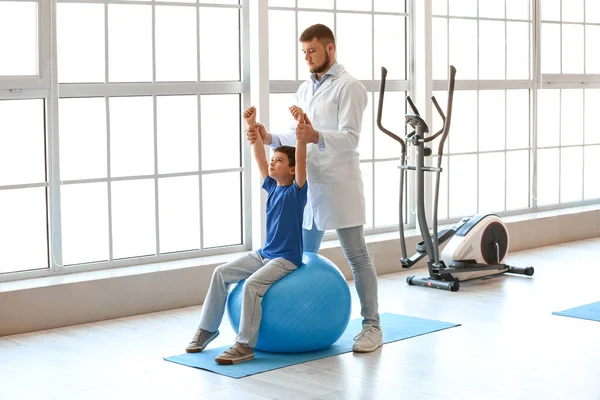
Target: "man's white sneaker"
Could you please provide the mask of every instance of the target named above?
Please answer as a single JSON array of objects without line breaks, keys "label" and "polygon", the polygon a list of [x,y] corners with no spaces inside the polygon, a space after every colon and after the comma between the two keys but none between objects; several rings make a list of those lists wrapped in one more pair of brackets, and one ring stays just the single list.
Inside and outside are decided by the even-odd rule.
[{"label": "man's white sneaker", "polygon": [[365,328],[354,338],[355,342],[353,346],[353,352],[357,352],[362,353],[375,351],[378,348],[383,345],[382,336],[382,332],[381,328],[375,327],[368,327],[370,328]]}]

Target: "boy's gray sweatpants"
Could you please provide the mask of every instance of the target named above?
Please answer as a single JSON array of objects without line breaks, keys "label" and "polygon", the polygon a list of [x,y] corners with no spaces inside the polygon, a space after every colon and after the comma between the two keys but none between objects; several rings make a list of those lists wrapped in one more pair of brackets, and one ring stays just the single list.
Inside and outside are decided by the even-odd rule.
[{"label": "boy's gray sweatpants", "polygon": [[220,266],[214,270],[210,286],[201,313],[200,328],[211,332],[217,331],[222,321],[227,300],[229,285],[248,278],[244,284],[240,320],[239,333],[236,338],[236,342],[252,347],[256,345],[262,312],[262,298],[269,287],[274,283],[288,274],[296,270],[297,266],[291,262],[282,258],[272,260],[264,258],[255,252]]}]

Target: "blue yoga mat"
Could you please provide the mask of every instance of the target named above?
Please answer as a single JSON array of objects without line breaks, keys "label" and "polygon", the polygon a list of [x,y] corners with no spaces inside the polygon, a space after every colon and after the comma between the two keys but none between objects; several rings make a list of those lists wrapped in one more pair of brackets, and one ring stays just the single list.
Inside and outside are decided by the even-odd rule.
[{"label": "blue yoga mat", "polygon": [[553,312],[552,314],[589,320],[596,321],[600,322],[600,302],[595,302],[597,303],[593,303],[569,309],[562,311],[557,312]]},{"label": "blue yoga mat", "polygon": [[[309,361],[341,354],[352,351],[353,339],[356,334],[360,332],[362,319],[355,319],[350,321],[346,330],[340,339],[330,347],[319,351],[294,354],[279,354],[255,351],[255,359],[250,361],[238,364],[222,366],[215,362],[214,358],[230,347],[226,346],[212,349],[207,349],[200,353],[184,354],[165,358],[165,360],[188,366],[207,370],[233,378],[239,378]],[[401,340],[459,326],[458,324],[393,314],[385,313],[380,316],[383,333],[383,342],[387,343]]]}]

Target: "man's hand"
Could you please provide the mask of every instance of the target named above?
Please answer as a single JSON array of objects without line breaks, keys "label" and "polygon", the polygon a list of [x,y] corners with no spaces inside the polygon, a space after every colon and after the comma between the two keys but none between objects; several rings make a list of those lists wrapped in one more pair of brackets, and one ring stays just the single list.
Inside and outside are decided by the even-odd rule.
[{"label": "man's hand", "polygon": [[304,143],[313,143],[317,144],[319,140],[319,135],[317,131],[313,127],[311,122],[306,114],[304,114],[304,124],[299,123],[296,128],[296,139]]},{"label": "man's hand", "polygon": [[249,126],[246,131],[247,139],[251,145],[255,142],[259,135],[265,145],[270,145],[272,139],[270,134],[268,134],[264,126],[260,123],[256,123],[252,126]]}]

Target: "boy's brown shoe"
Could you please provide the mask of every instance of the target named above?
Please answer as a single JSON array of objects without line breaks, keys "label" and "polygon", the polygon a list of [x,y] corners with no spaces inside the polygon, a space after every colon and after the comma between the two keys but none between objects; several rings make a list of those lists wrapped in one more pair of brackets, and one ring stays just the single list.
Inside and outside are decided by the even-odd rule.
[{"label": "boy's brown shoe", "polygon": [[191,342],[187,345],[186,350],[187,353],[195,353],[203,351],[207,345],[219,335],[219,331],[211,332],[198,328]]},{"label": "boy's brown shoe", "polygon": [[242,344],[236,342],[232,347],[224,352],[220,355],[215,358],[216,362],[221,365],[229,365],[251,360],[254,359],[254,352],[253,348],[248,347]]}]

